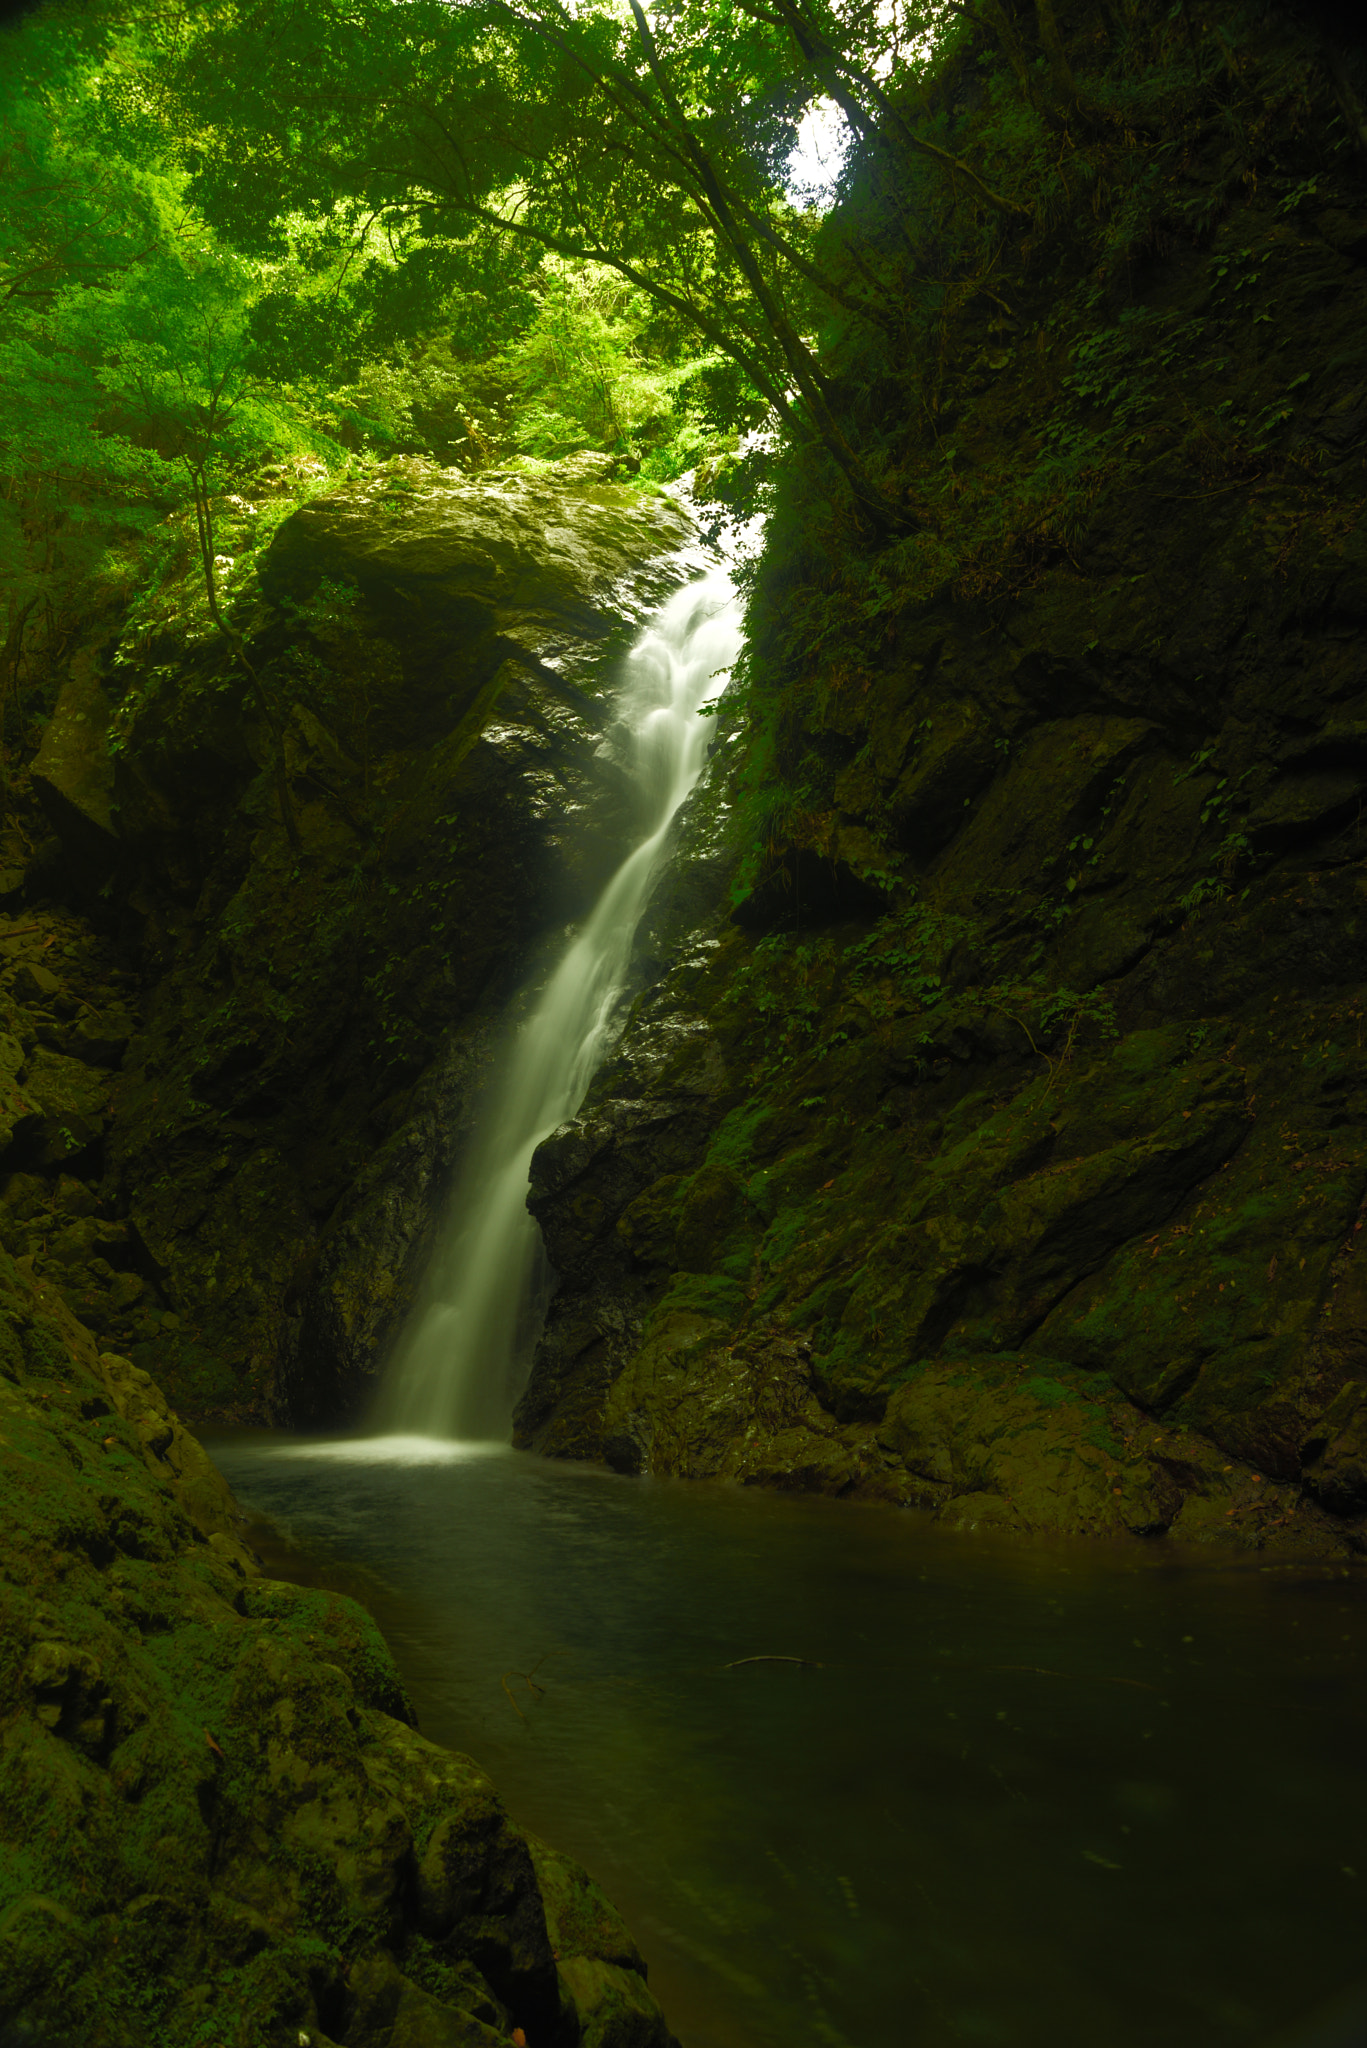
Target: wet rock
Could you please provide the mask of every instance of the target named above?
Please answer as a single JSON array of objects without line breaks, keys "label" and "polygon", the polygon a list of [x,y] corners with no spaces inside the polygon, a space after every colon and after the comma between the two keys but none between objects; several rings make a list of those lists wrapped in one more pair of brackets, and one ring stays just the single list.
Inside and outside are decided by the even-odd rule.
[{"label": "wet rock", "polygon": [[276,1368],[278,1399],[301,1422],[362,1413],[372,1400],[391,1338],[412,1302],[422,1263],[440,1221],[445,1182],[470,1123],[486,1053],[486,1033],[474,1033],[437,1064],[414,1093],[402,1125],[360,1170],[286,1299],[286,1316]]},{"label": "wet rock", "polygon": [[580,2039],[585,2048],[667,2048],[673,2040],[659,2007],[640,1976],[607,1961],[574,1956],[559,1964],[560,1979],[582,2028]]},{"label": "wet rock", "polygon": [[1335,1513],[1357,1517],[1367,1511],[1367,1387],[1350,1380],[1339,1392],[1319,1422],[1304,1449],[1307,1465],[1307,1482],[1314,1496]]},{"label": "wet rock", "polygon": [[101,1138],[109,1116],[109,1088],[105,1076],[78,1060],[40,1047],[34,1051],[25,1068],[25,1091],[38,1111],[39,1121],[28,1141],[32,1160],[39,1168],[56,1167],[84,1152]]},{"label": "wet rock", "polygon": [[11,981],[11,992],[20,1003],[42,1006],[50,1005],[64,995],[64,986],[59,977],[43,964],[24,961],[17,969]]},{"label": "wet rock", "polygon": [[0,1259],[0,1664],[10,1676],[0,1773],[0,2030],[6,2039],[63,2042],[98,2037],[112,2048],[143,2048],[150,2033],[173,2045],[249,2031],[368,2048],[492,2048],[520,2035],[559,2048],[587,2041],[673,2048],[632,1941],[586,1875],[515,1829],[477,1766],[424,1741],[384,1644],[365,1612],[348,1599],[263,1578],[226,1485],[143,1370],[96,1345],[53,1290]]},{"label": "wet rock", "polygon": [[603,637],[620,614],[624,592],[635,617],[644,617],[672,583],[642,581],[642,569],[652,556],[669,556],[692,540],[692,523],[672,499],[642,495],[606,481],[611,459],[587,454],[558,463],[472,478],[415,461],[402,462],[371,484],[313,500],[283,524],[273,543],[262,575],[268,589],[307,597],[322,576],[351,581],[369,592],[405,592],[422,606],[422,632],[435,634],[446,617],[460,620],[467,650],[486,637],[540,663],[573,654],[578,643]]},{"label": "wet rock", "polygon": [[646,1964],[631,1934],[597,1885],[578,1867],[534,1840],[530,1845],[545,1909],[547,1930],[556,1961],[563,2010],[568,2009],[585,2048],[672,2048],[675,2041],[648,1986]]},{"label": "wet rock", "polygon": [[300,854],[287,843],[272,764],[274,742],[236,681],[189,668],[173,692],[149,679],[117,757],[117,809],[154,989],[143,1031],[122,1049],[105,1000],[64,1028],[60,1051],[122,1072],[108,1157],[111,1197],[133,1220],[160,1296],[222,1361],[215,1410],[331,1420],[363,1411],[412,1286],[497,1033],[552,933],[581,912],[618,858],[631,798],[603,721],[603,699],[638,619],[687,574],[692,524],[673,501],[606,482],[603,463],[587,458],[478,478],[403,460],[369,484],[312,501],[280,526],[261,571],[268,596],[254,650],[285,706],[284,767]]},{"label": "wet rock", "polygon": [[31,1099],[18,1080],[25,1068],[25,1056],[22,1044],[7,1034],[0,1034],[0,1157],[9,1152],[18,1137],[30,1135],[37,1127],[42,1111],[37,1103]]},{"label": "wet rock", "polygon": [[114,1010],[101,1012],[89,1011],[78,1017],[65,1037],[63,1049],[73,1057],[90,1066],[106,1068],[119,1068],[133,1030],[132,1020]]}]

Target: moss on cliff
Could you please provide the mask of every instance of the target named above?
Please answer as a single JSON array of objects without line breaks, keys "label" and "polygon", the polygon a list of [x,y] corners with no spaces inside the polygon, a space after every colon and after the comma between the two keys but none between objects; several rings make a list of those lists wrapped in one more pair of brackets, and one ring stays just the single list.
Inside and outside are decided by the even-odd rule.
[{"label": "moss on cliff", "polygon": [[[1314,50],[1281,25],[1230,12],[1200,32],[1239,51],[1221,107],[1182,56],[1147,80],[1147,127],[1094,133],[1096,207],[1004,248],[987,292],[951,222],[937,227],[939,273],[961,264],[964,288],[941,301],[936,352],[898,367],[848,336],[834,351],[860,404],[883,404],[890,464],[924,515],[921,535],[894,545],[860,536],[799,463],[780,477],[771,543],[754,587],[746,681],[720,720],[735,736],[694,805],[691,856],[712,880],[709,908],[684,886],[661,914],[684,961],[643,995],[618,1060],[536,1161],[534,1201],[563,1280],[518,1424],[523,1442],[620,1464],[917,1498],[961,1519],[987,1494],[1011,1526],[1207,1533],[1217,1521],[1246,1539],[1356,1543],[1362,1513],[1358,1359],[1367,1340],[1354,1274],[1367,1184],[1367,1099],[1359,1073],[1364,1008],[1362,658],[1367,598],[1360,520],[1367,371],[1367,207]],[[993,104],[957,57],[937,86],[963,124],[991,123]]]}]

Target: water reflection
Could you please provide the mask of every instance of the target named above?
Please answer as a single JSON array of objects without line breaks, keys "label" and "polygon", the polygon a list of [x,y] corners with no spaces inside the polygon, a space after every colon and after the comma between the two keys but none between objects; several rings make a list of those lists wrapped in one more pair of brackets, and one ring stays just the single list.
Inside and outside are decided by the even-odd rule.
[{"label": "water reflection", "polygon": [[1262,1571],[1254,1564],[1164,1562],[1162,1552],[992,1549],[884,1510],[619,1479],[513,1454],[378,1463],[339,1446],[256,1436],[210,1446],[243,1499],[282,1521],[311,1554],[352,1560],[413,1690],[427,1734],[477,1756],[516,1815],[590,1866],[629,1918],[651,1961],[652,1980],[687,2048],[945,2048],[971,2042],[1026,2048],[1192,2048],[1257,2041],[1363,1970],[1361,1886],[1366,1882],[1362,1587],[1339,1571]]}]

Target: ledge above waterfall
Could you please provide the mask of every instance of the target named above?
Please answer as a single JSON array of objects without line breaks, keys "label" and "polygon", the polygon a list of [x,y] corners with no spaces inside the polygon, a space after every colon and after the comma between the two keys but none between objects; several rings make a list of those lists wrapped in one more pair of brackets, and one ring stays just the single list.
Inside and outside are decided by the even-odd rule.
[{"label": "ledge above waterfall", "polygon": [[621,625],[640,623],[676,585],[700,567],[694,522],[671,496],[634,490],[610,481],[611,457],[587,453],[556,462],[471,474],[414,458],[399,458],[378,476],[311,501],[282,524],[262,564],[262,584],[272,598],[310,597],[322,578],[352,583],[373,600],[391,593],[457,612],[541,658],[560,652],[567,638],[599,640]]}]

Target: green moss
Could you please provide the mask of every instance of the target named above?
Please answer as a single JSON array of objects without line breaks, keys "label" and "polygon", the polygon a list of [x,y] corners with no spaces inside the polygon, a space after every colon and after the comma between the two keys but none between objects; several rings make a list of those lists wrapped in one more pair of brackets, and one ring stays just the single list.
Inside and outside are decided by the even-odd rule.
[{"label": "green moss", "polygon": [[729,1173],[741,1174],[751,1161],[754,1146],[773,1112],[762,1099],[752,1099],[739,1106],[727,1116],[711,1138],[707,1155],[709,1165]]},{"label": "green moss", "polygon": [[1052,1410],[1066,1403],[1077,1401],[1080,1397],[1075,1390],[1063,1384],[1057,1379],[1041,1374],[1035,1374],[1024,1382],[1025,1391],[1029,1394],[1042,1406]]},{"label": "green moss", "polygon": [[220,1352],[194,1340],[172,1334],[160,1335],[130,1346],[129,1354],[137,1365],[154,1377],[176,1388],[176,1397],[190,1416],[226,1414],[260,1396],[263,1388],[249,1385]]},{"label": "green moss", "polygon": [[746,1307],[745,1292],[737,1282],[720,1274],[701,1274],[681,1273],[673,1278],[659,1306],[659,1314],[682,1311],[715,1318],[724,1322],[734,1322],[744,1314]]},{"label": "green moss", "polygon": [[[503,2036],[529,2025],[553,1963],[527,1852],[476,1767],[421,1741],[386,1646],[368,1615],[343,1596],[264,1581],[237,1538],[238,1516],[227,1490],[135,1364],[94,1352],[88,1333],[45,1294],[38,1301],[0,1275],[0,1311],[38,1343],[17,1347],[0,1384],[0,1684],[10,1709],[0,1761],[0,2034],[121,2048],[278,2048],[284,2033],[371,2034],[394,2017],[384,1986],[421,1995],[399,1960],[455,2012],[480,2015]],[[507,1976],[506,1998],[497,1997],[464,1952],[463,1922],[442,1952],[419,1936],[410,1867],[414,1840],[426,1846],[454,1823],[461,1840],[454,1913],[477,1899],[479,1955]],[[355,1962],[381,1956],[376,2011],[368,2018]],[[667,2048],[668,2032],[645,1991],[647,2048]]]},{"label": "green moss", "polygon": [[796,1256],[812,1224],[811,1213],[799,1208],[789,1208],[780,1212],[766,1230],[760,1245],[760,1257],[765,1266],[774,1268],[784,1265]]}]

